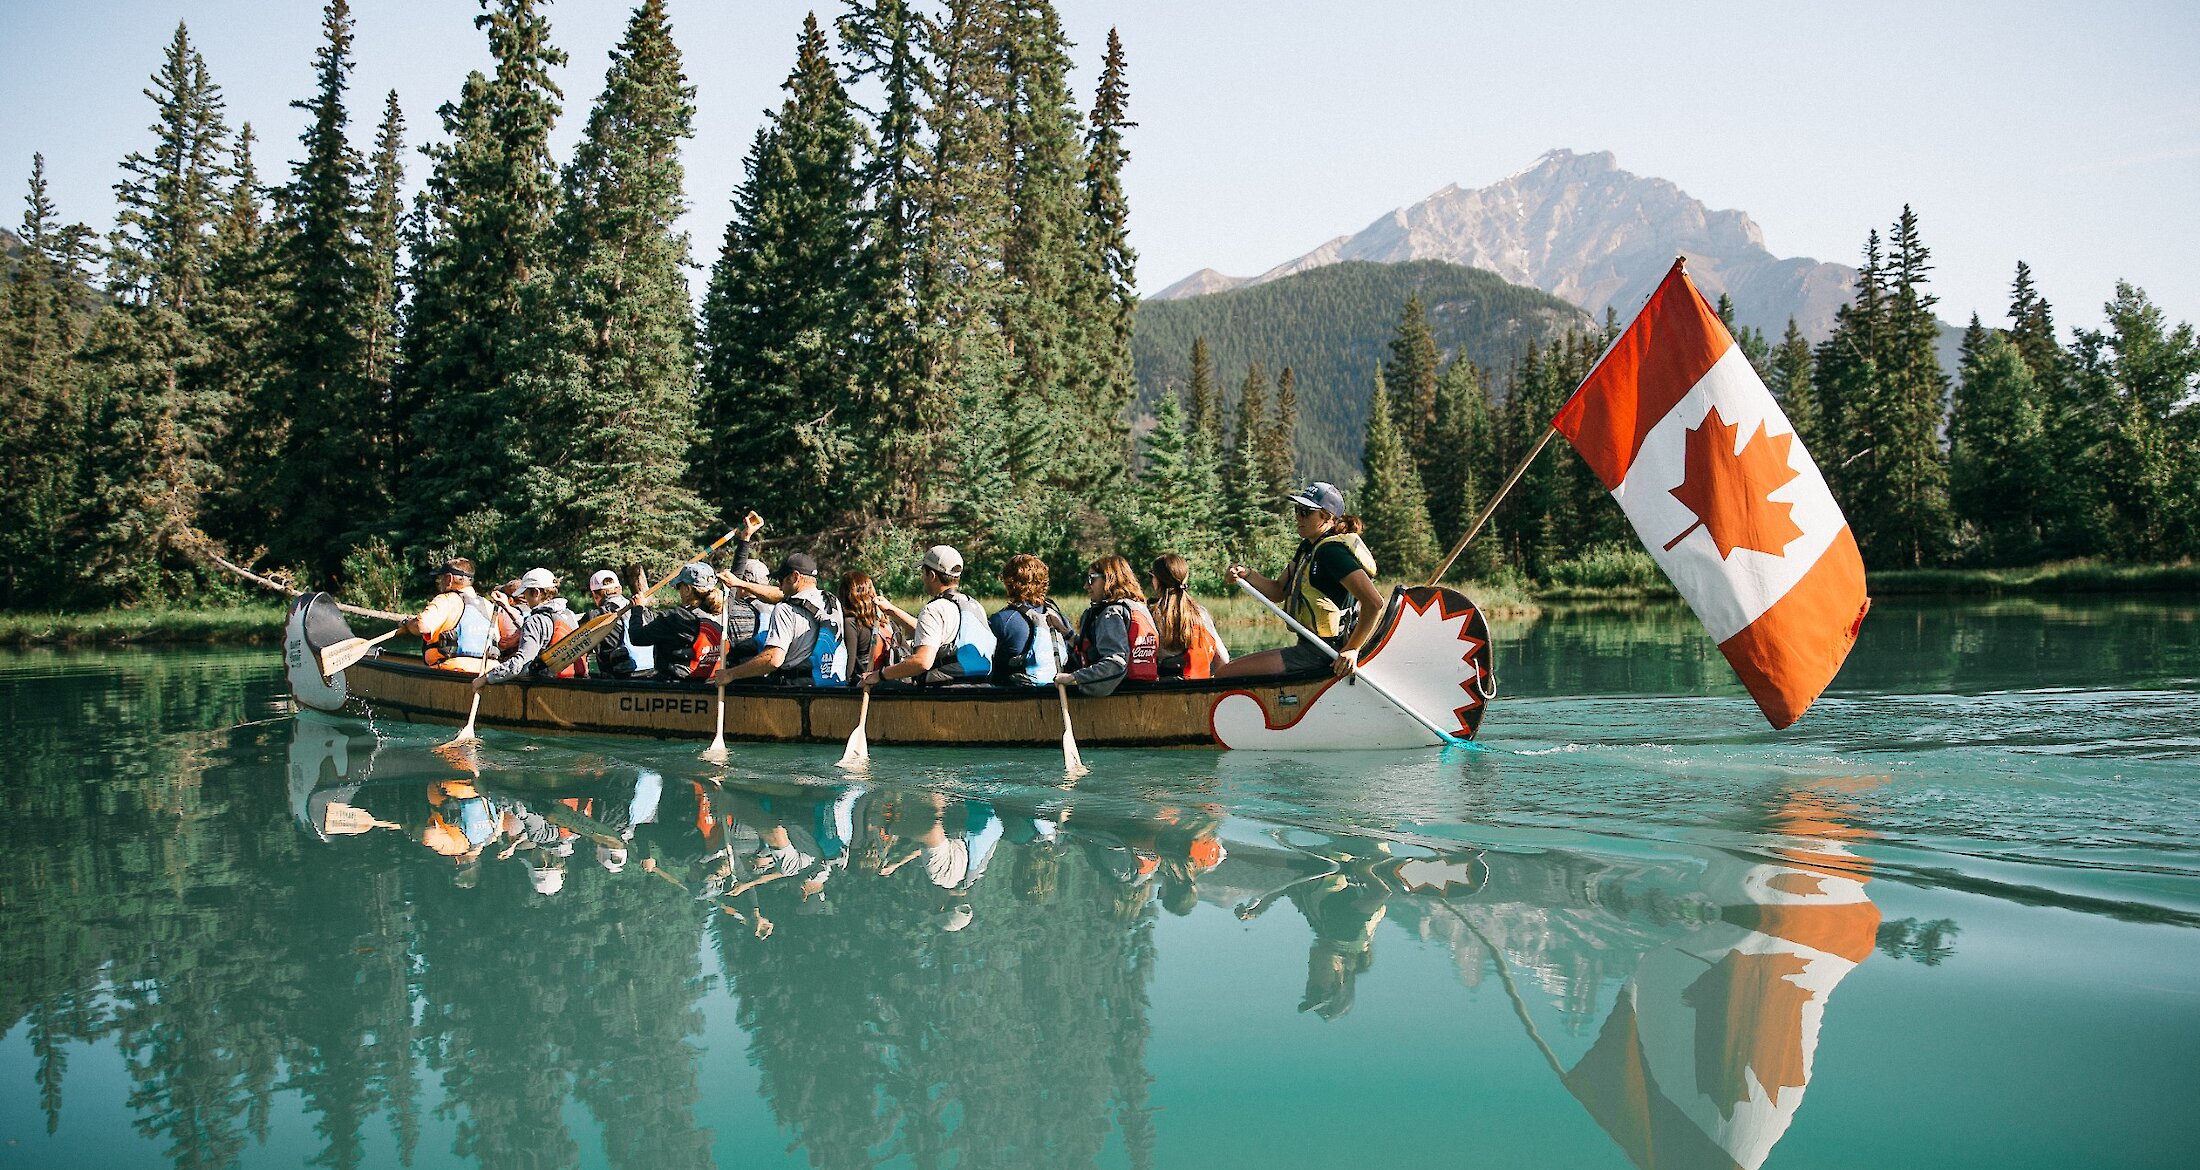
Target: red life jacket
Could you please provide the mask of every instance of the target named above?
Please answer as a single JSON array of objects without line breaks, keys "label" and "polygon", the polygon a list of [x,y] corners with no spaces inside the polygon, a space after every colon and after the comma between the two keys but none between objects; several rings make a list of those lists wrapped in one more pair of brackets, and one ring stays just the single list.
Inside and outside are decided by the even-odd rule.
[{"label": "red life jacket", "polygon": [[723,614],[715,616],[697,611],[700,619],[697,631],[691,643],[688,675],[691,679],[706,677],[715,670],[722,654],[725,631]]},{"label": "red life jacket", "polygon": [[[1158,629],[1149,609],[1142,603],[1124,598],[1100,603],[1092,612],[1096,616],[1101,607],[1116,606],[1125,609],[1129,647],[1126,665],[1126,681],[1151,682],[1158,680],[1159,637]],[[1079,661],[1089,664],[1098,659],[1092,632],[1097,622],[1089,617],[1080,633],[1078,649]]]},{"label": "red life jacket", "polygon": [[[577,617],[568,609],[562,607],[551,611],[552,625],[551,645],[556,643],[575,631],[578,625]],[[583,655],[566,668],[558,672],[555,677],[562,678],[587,678],[587,655]]]},{"label": "red life jacket", "polygon": [[495,640],[499,658],[506,657],[517,651],[521,641],[523,616],[518,609],[499,600],[493,603]]}]

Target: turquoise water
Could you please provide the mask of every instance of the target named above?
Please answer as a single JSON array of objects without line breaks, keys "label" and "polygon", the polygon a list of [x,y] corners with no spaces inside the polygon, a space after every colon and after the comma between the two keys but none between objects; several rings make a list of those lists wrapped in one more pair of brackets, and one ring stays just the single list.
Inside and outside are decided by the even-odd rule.
[{"label": "turquoise water", "polygon": [[272,651],[1,655],[0,1167],[506,1167],[1563,1165],[1571,1167],[2192,1166],[2200,1132],[2200,605],[2152,603],[1880,605],[1835,691],[1790,732],[1770,733],[1684,611],[1575,612],[1499,631],[1501,687],[1478,750],[1352,757],[1087,750],[1092,773],[1067,784],[1056,753],[876,749],[867,775],[838,772],[831,747],[742,747],[715,769],[684,745],[492,735],[476,753],[438,752],[434,729],[297,718],[284,702]]}]

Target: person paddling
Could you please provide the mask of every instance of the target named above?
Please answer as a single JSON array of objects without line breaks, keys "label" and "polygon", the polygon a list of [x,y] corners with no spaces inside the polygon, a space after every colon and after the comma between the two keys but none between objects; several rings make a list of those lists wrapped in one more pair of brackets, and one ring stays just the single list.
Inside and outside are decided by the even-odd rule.
[{"label": "person paddling", "polygon": [[827,687],[848,685],[847,633],[844,612],[837,598],[818,589],[816,561],[805,552],[789,553],[778,567],[776,591],[782,599],[766,609],[760,631],[761,650],[754,657],[737,665],[722,666],[710,681],[717,684],[749,678],[768,677],[773,681]]},{"label": "person paddling", "polygon": [[649,647],[657,652],[657,678],[678,681],[709,674],[717,667],[726,638],[726,599],[719,587],[719,580],[709,565],[698,561],[682,568],[673,580],[682,604],[633,631],[629,638],[631,645]]},{"label": "person paddling", "polygon": [[434,572],[437,593],[420,613],[403,621],[403,629],[422,638],[424,664],[435,669],[478,675],[482,671],[493,627],[493,614],[488,602],[476,593],[473,586],[475,567],[470,559],[459,557],[442,562]]},{"label": "person paddling", "polygon": [[1363,526],[1358,516],[1346,515],[1343,494],[1329,482],[1315,481],[1290,498],[1301,542],[1281,578],[1268,578],[1242,565],[1230,565],[1225,575],[1233,587],[1241,578],[1284,608],[1293,618],[1338,651],[1333,663],[1320,648],[1303,639],[1287,648],[1257,652],[1215,667],[1214,677],[1311,672],[1327,666],[1340,678],[1358,669],[1358,653],[1376,623],[1356,621],[1359,613],[1378,614],[1384,603],[1372,580],[1378,566],[1361,537]]},{"label": "person paddling", "polygon": [[1087,576],[1088,592],[1093,603],[1080,618],[1074,659],[1079,668],[1066,677],[1086,697],[1106,697],[1124,681],[1153,682],[1158,676],[1158,632],[1129,562],[1119,555],[1109,555],[1094,562]]},{"label": "person paddling", "polygon": [[[616,623],[593,652],[592,673],[603,677],[628,678],[636,673],[637,665],[628,644],[628,632],[636,616],[645,621],[649,613],[645,607],[635,607],[637,613]],[[584,623],[605,614],[615,613],[628,606],[623,586],[615,572],[603,568],[592,575],[589,582],[592,604],[582,617]]]},{"label": "person paddling", "polygon": [[[577,627],[578,620],[558,593],[556,577],[549,569],[539,567],[528,570],[516,583],[519,587],[514,600],[521,609],[517,646],[486,672],[477,676],[472,685],[477,689],[485,685],[507,682],[522,676],[539,677],[543,675],[540,656],[547,647]],[[584,671],[583,664],[576,662],[557,677],[580,677]]]},{"label": "person paddling", "polygon": [[925,552],[920,573],[930,598],[916,615],[912,647],[907,658],[861,677],[860,684],[868,687],[879,682],[915,679],[928,684],[946,684],[981,678],[990,671],[995,640],[982,607],[958,591],[964,563],[958,552],[950,546],[934,545]]}]

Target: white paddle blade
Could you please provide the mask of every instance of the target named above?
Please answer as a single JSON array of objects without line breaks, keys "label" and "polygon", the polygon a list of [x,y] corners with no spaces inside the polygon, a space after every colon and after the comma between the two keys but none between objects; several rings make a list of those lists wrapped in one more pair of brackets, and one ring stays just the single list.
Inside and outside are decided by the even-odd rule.
[{"label": "white paddle blade", "polygon": [[1085,774],[1091,770],[1083,763],[1072,732],[1065,730],[1062,742],[1065,770],[1069,775],[1074,776]]},{"label": "white paddle blade", "polygon": [[714,763],[724,763],[728,757],[724,732],[725,706],[724,689],[721,685],[717,692],[716,705],[716,728],[714,738],[709,747],[701,754],[704,760]]},{"label": "white paddle blade", "polygon": [[320,669],[323,677],[331,679],[363,658],[372,645],[367,639],[355,637],[324,648],[320,654]]},{"label": "white paddle blade", "polygon": [[476,722],[480,701],[480,694],[478,690],[473,693],[468,719],[454,738],[446,743],[448,747],[478,741],[476,730]]},{"label": "white paddle blade", "polygon": [[836,764],[840,769],[859,770],[867,767],[869,758],[866,732],[870,692],[865,690],[862,696],[857,724],[849,736],[843,756]]}]

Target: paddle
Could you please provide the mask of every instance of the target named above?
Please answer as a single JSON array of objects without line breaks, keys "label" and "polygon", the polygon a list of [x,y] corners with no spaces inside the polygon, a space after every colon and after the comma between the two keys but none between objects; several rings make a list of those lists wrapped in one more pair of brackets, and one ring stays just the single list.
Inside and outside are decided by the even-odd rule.
[{"label": "paddle", "polygon": [[1063,722],[1062,746],[1066,772],[1073,776],[1084,774],[1089,770],[1083,763],[1075,740],[1067,698],[1066,684],[1057,678],[1056,684]]},{"label": "paddle", "polygon": [[[1449,744],[1464,742],[1441,727],[1364,673],[1355,673],[1352,677],[1364,684],[1395,707],[1438,737],[1440,743]],[[1313,634],[1259,590],[1248,580],[1240,578],[1238,584],[1247,593],[1256,599],[1302,638],[1321,649],[1333,661],[1339,653],[1326,641]]]},{"label": "paddle", "polygon": [[[617,609],[591,617],[545,649],[539,657],[545,672],[554,675],[564,670],[599,645],[630,610],[644,603],[677,575],[676,571],[667,574],[650,588]],[[733,528],[684,564],[703,560],[740,534],[740,528]]]},{"label": "paddle", "polygon": [[398,627],[371,639],[355,637],[333,644],[320,651],[320,670],[324,679],[330,679],[350,666],[363,659],[371,649],[403,632],[403,627]]},{"label": "paddle", "polygon": [[848,738],[843,757],[835,765],[844,769],[857,770],[866,767],[869,759],[866,729],[869,702],[871,696],[869,688],[865,688],[862,695],[858,722]]},{"label": "paddle", "polygon": [[725,683],[720,683],[716,689],[716,731],[712,744],[701,754],[704,760],[714,763],[724,763],[728,757],[724,732],[725,710]]},{"label": "paddle", "polygon": [[481,659],[481,669],[471,689],[471,699],[468,717],[459,734],[442,746],[453,747],[463,744],[478,742],[479,738],[475,731],[482,690],[482,682],[489,670],[489,658],[485,647]]}]

